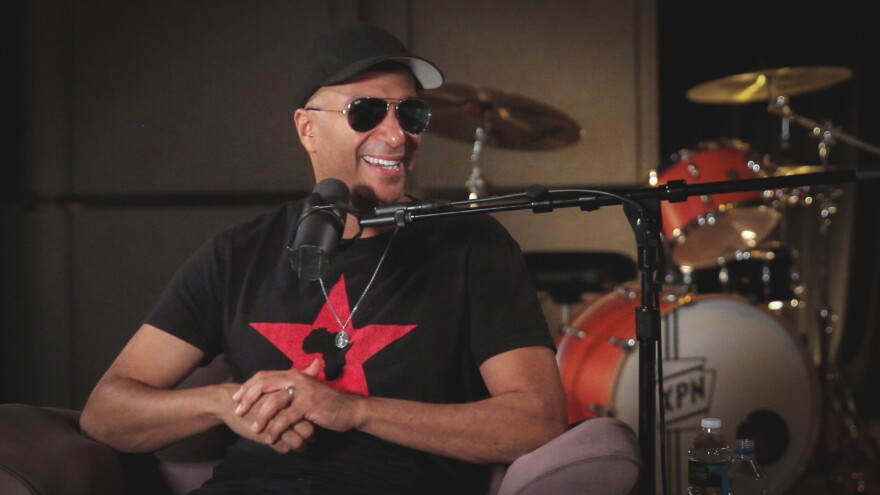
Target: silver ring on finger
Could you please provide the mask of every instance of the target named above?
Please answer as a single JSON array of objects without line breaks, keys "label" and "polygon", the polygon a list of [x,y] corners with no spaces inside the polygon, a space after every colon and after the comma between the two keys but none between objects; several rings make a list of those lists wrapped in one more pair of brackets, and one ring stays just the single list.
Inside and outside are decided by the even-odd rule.
[{"label": "silver ring on finger", "polygon": [[285,387],[285,391],[287,392],[288,396],[291,400],[293,400],[295,396],[295,389],[293,385],[289,385]]}]

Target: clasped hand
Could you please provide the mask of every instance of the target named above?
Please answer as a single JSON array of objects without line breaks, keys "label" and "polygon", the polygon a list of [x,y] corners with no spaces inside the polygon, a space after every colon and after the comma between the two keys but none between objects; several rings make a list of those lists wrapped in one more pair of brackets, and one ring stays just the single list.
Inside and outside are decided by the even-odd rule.
[{"label": "clasped hand", "polygon": [[299,452],[304,450],[313,437],[316,425],[334,431],[345,431],[358,427],[356,409],[360,397],[333,389],[316,379],[322,367],[322,360],[316,359],[304,370],[278,370],[258,372],[243,384],[232,396],[235,405],[235,415],[253,421],[246,428],[250,431],[238,433],[253,439],[260,439],[280,453]]}]

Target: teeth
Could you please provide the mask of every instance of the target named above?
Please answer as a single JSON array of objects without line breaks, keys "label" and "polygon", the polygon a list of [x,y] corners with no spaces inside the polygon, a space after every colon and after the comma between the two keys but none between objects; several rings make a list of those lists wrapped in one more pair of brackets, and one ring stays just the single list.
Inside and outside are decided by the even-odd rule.
[{"label": "teeth", "polygon": [[376,165],[381,167],[390,169],[395,168],[401,163],[401,159],[393,160],[382,159],[374,157],[368,156],[363,156],[364,160],[373,165]]}]

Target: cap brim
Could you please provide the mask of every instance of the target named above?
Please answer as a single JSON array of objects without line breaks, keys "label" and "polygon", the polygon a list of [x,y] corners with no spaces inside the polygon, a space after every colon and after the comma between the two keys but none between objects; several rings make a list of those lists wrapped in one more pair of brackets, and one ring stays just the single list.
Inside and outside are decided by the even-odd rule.
[{"label": "cap brim", "polygon": [[410,67],[413,74],[423,89],[429,89],[436,88],[442,85],[444,80],[443,74],[435,65],[423,58],[412,56],[384,56],[363,60],[349,66],[333,75],[324,82],[324,85],[330,85],[342,83],[349,78],[385,61],[393,61],[402,63]]}]

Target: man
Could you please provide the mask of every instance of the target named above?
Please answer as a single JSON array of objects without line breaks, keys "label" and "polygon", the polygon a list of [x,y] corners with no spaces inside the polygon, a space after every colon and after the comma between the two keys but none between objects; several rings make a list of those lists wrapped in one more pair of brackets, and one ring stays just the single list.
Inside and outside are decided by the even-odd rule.
[{"label": "man", "polygon": [[[317,281],[301,279],[290,268],[290,250],[305,201],[297,201],[215,235],[181,267],[162,298],[96,386],[81,416],[83,432],[122,451],[152,451],[222,423],[241,437],[199,493],[486,493],[489,464],[510,462],[561,434],[565,425],[564,397],[554,357],[553,345],[517,244],[493,217],[469,216],[413,224],[397,231],[391,227],[361,228],[356,215],[346,215],[342,238],[329,268]],[[374,26],[360,23],[333,30],[315,41],[295,81],[295,128],[310,157],[317,180],[339,179],[352,191],[351,204],[362,210],[370,205],[408,201],[405,191],[429,115],[425,102],[416,99],[418,87],[439,87],[444,77],[432,63],[410,54],[396,38]],[[221,353],[233,368],[237,382],[182,390],[172,388],[195,367]]]}]

